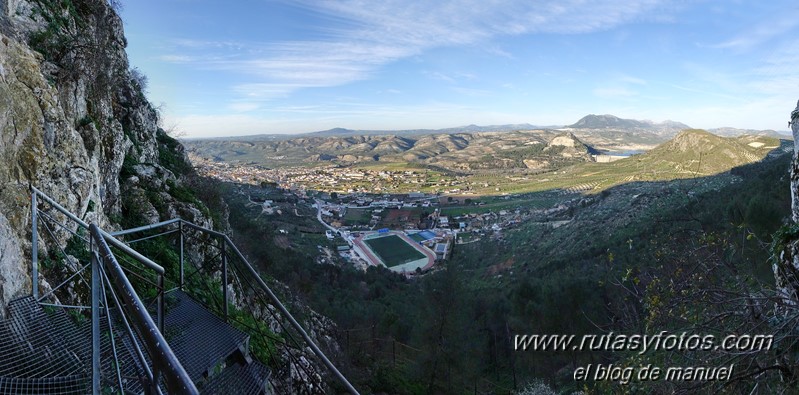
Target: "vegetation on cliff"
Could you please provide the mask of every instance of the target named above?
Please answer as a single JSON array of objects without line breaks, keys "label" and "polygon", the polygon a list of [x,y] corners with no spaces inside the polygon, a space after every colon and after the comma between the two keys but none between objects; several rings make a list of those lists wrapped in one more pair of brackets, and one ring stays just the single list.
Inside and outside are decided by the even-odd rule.
[{"label": "vegetation on cliff", "polygon": [[[729,356],[709,352],[700,358],[689,354],[652,352],[643,356],[598,350],[558,352],[513,351],[514,334],[550,334],[655,333],[662,330],[708,334],[748,330],[754,334],[779,330],[766,324],[774,315],[763,297],[773,287],[769,242],[789,212],[790,201],[786,193],[788,154],[776,158],[735,168],[729,173],[684,180],[628,183],[609,189],[584,206],[578,205],[567,213],[571,223],[555,228],[530,223],[506,232],[505,237],[456,246],[452,257],[441,270],[413,281],[376,267],[365,271],[319,263],[317,246],[334,249],[312,216],[305,216],[303,200],[285,203],[298,209],[298,215],[266,216],[249,199],[283,202],[288,197],[273,187],[229,186],[225,195],[230,205],[232,227],[237,240],[271,274],[301,294],[307,303],[338,323],[338,339],[351,365],[349,373],[370,391],[408,394],[519,390],[540,378],[561,391],[584,389],[571,375],[576,368],[591,363],[686,365],[695,357],[695,364],[715,365],[730,363]],[[714,385],[734,391],[753,386],[753,373],[791,349],[785,336],[778,349],[733,358],[738,371],[730,382],[717,383],[691,382],[639,382],[626,386],[625,390],[662,393],[696,390],[695,386]],[[776,370],[756,377],[761,386],[777,386],[781,379]],[[587,386],[601,392],[618,390],[615,384],[588,381]],[[755,309],[755,316],[736,314],[741,309]],[[731,314],[729,319],[718,320],[719,314]]]}]

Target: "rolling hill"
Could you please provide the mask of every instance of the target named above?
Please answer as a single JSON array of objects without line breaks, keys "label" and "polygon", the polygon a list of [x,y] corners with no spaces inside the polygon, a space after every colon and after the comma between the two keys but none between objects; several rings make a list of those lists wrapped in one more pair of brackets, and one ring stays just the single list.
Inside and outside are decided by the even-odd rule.
[{"label": "rolling hill", "polygon": [[635,181],[661,181],[701,177],[724,173],[735,167],[760,161],[771,156],[778,156],[790,151],[792,144],[787,141],[765,136],[720,137],[703,130],[690,129],[680,133],[672,139],[647,152],[610,163],[579,163],[553,172],[515,181],[506,192],[538,191],[557,189],[586,192],[603,190],[612,186]]},{"label": "rolling hill", "polygon": [[267,167],[290,167],[325,162],[345,165],[368,162],[407,162],[440,166],[444,168],[466,170],[475,168],[525,168],[524,159],[539,159],[545,164],[556,158],[560,163],[567,159],[576,160],[590,160],[589,145],[573,134],[552,130],[531,130],[528,131],[464,133],[419,135],[420,136],[374,135],[337,136],[332,137],[306,136],[280,140],[227,140],[215,139],[186,141],[189,152],[204,159],[241,164],[254,164]]}]

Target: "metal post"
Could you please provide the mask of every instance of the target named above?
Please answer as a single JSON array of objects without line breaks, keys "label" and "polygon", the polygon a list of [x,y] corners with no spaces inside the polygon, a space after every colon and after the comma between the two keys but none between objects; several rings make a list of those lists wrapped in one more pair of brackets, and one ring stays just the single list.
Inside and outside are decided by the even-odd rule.
[{"label": "metal post", "polygon": [[91,300],[92,328],[92,393],[96,395],[100,394],[100,326],[99,317],[100,311],[99,307],[100,289],[99,263],[97,254],[93,251],[91,265],[92,275],[91,290],[92,296]]},{"label": "metal post", "polygon": [[[187,221],[185,221],[185,225],[211,235],[216,236],[225,240],[243,265],[242,269],[247,271],[252,279],[255,280],[260,289],[265,292],[275,307],[277,307],[283,317],[288,320],[292,327],[296,329],[313,353],[318,356],[331,372],[347,389],[351,394],[355,395],[359,394],[357,390],[351,384],[332,363],[313,341],[307,333],[291,314],[288,310],[267,285],[241,252],[226,234],[207,229]],[[359,347],[363,342],[358,342]]]},{"label": "metal post", "polygon": [[158,387],[159,387],[160,376],[161,374],[160,369],[156,366],[154,364],[153,371],[153,378],[151,383],[150,384],[150,390],[149,394],[159,394],[160,392]]},{"label": "metal post", "polygon": [[157,321],[158,329],[163,335],[164,333],[164,274],[160,274],[158,277],[157,315]]},{"label": "metal post", "polygon": [[222,267],[223,305],[223,311],[224,319],[227,323],[228,319],[228,276],[227,269],[226,244],[226,240],[220,238],[221,244]]},{"label": "metal post", "polygon": [[179,240],[180,246],[179,244],[180,266],[180,279],[179,286],[181,290],[183,290],[184,284],[184,240],[183,227],[183,223],[181,220],[179,223]]},{"label": "metal post", "polygon": [[32,238],[32,294],[35,299],[38,299],[38,233],[37,210],[37,195],[35,191],[31,191],[31,204]]}]

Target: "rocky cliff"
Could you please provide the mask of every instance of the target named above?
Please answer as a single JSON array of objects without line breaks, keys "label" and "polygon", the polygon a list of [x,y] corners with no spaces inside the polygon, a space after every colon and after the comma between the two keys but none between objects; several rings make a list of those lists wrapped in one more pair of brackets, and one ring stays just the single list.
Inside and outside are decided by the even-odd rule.
[{"label": "rocky cliff", "polygon": [[[31,293],[31,259],[30,186],[35,186],[87,222],[94,222],[107,229],[134,227],[178,216],[205,227],[213,228],[212,214],[188,185],[193,172],[182,145],[159,128],[159,115],[143,94],[145,81],[128,63],[121,20],[107,0],[0,0],[0,317],[8,300]],[[307,331],[330,350],[338,346],[326,332],[335,326],[324,317],[305,310]],[[276,372],[272,380],[274,386],[306,386],[314,379],[300,375],[294,363],[285,365],[285,372]],[[187,256],[200,259],[211,254],[199,247],[187,247]],[[43,269],[39,277],[40,293],[48,291],[48,273]],[[319,364],[307,350],[302,350],[300,361],[311,366]],[[40,237],[40,256],[46,256],[53,247]],[[292,306],[310,310],[298,302]],[[280,326],[273,320],[268,323],[270,327]],[[314,370],[321,373],[323,367],[319,365]],[[224,214],[216,216],[224,221]]]},{"label": "rocky cliff", "polygon": [[[199,208],[171,196],[170,191],[180,187],[181,173],[189,171],[180,145],[160,130],[157,112],[144,96],[141,77],[131,71],[125,51],[126,42],[119,16],[105,0],[0,0],[0,186],[0,307],[10,299],[30,292],[30,184],[37,187],[85,220],[112,228],[134,217],[156,220],[171,213],[208,225]],[[147,193],[162,196],[158,209],[147,199],[137,199]]]},{"label": "rocky cliff", "polygon": [[792,306],[799,304],[799,101],[791,114],[791,124],[794,141],[794,152],[790,171],[791,181],[791,192],[792,212],[791,225],[783,229],[775,238],[775,249],[774,253],[778,255],[773,268],[779,292],[787,305]]}]

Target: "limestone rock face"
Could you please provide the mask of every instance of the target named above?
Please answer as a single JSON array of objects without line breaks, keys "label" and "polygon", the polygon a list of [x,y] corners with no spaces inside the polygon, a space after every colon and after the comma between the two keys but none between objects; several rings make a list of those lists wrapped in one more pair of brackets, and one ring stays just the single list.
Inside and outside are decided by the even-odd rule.
[{"label": "limestone rock face", "polygon": [[550,146],[558,146],[571,147],[575,147],[576,143],[576,139],[573,135],[569,134],[570,135],[564,135],[555,137],[550,143]]},{"label": "limestone rock face", "polygon": [[[782,248],[776,260],[773,268],[778,289],[781,293],[787,304],[796,305],[799,301],[799,256],[799,239],[791,235],[795,232],[788,232],[786,240],[780,240]],[[796,140],[799,138],[799,101],[796,108],[791,112],[791,122],[792,132],[794,139],[794,150],[790,173],[791,181],[792,219],[793,225],[795,228],[799,222],[799,141]]]},{"label": "limestone rock face", "polygon": [[[125,211],[122,195],[142,196],[141,185],[162,189],[167,180],[174,186],[180,178],[161,164],[164,139],[170,140],[158,126],[158,113],[143,95],[141,83],[132,75],[125,50],[126,43],[120,18],[105,0],[57,1],[33,0],[0,0],[0,256],[0,313],[10,299],[31,293],[30,264],[30,186],[35,186],[84,220],[112,228],[116,225],[108,218],[120,219]],[[174,206],[175,201],[169,197],[160,201],[163,211],[201,213],[189,204]],[[158,219],[158,213],[150,203],[145,218]],[[125,184],[127,191],[121,190],[120,175],[125,179],[141,180]],[[183,156],[172,143],[172,155]],[[41,249],[46,252],[49,246],[42,238]],[[197,221],[209,224],[203,217]]]},{"label": "limestone rock face", "polygon": [[71,210],[78,212],[85,209],[90,199],[97,200],[100,173],[95,171],[97,163],[90,158],[79,134],[60,103],[58,90],[48,82],[41,66],[41,56],[9,36],[0,33],[0,186],[0,244],[12,251],[13,260],[4,257],[0,264],[0,283],[2,287],[2,305],[11,298],[30,291],[29,269],[24,269],[24,260],[19,250],[29,250],[29,228],[30,198],[29,185],[35,185],[45,190]]},{"label": "limestone rock face", "polygon": [[[144,96],[142,82],[131,70],[127,58],[121,20],[105,0],[0,0],[0,318],[9,300],[31,293],[31,185],[36,187],[83,220],[111,230],[181,217],[206,228],[215,227],[208,210],[194,197],[185,176],[192,172],[183,147],[160,128],[157,112]],[[330,331],[335,325],[324,317],[311,315],[309,331],[321,343],[336,343]],[[187,245],[185,253],[189,260],[203,262],[219,253],[209,245]],[[276,380],[296,389],[322,378],[288,375]],[[40,258],[56,250],[43,230],[39,234]],[[47,292],[50,283],[44,270],[40,270],[40,291]],[[55,233],[60,245],[70,236],[68,232]],[[312,364],[309,351],[303,350],[302,364]],[[69,290],[69,297],[80,299],[81,295]],[[70,258],[68,264],[77,267],[76,260]]]}]

